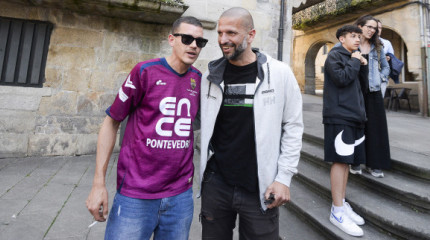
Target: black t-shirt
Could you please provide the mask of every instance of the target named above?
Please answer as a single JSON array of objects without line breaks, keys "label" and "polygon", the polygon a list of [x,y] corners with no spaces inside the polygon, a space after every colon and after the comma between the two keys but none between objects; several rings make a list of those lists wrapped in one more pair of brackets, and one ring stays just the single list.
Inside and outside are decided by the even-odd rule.
[{"label": "black t-shirt", "polygon": [[244,66],[237,66],[227,63],[224,74],[224,86],[223,102],[218,114],[211,142],[215,155],[209,162],[209,168],[220,173],[228,184],[245,188],[251,192],[255,192],[258,184],[254,121],[253,106],[254,93],[256,88],[257,68],[257,62]]}]

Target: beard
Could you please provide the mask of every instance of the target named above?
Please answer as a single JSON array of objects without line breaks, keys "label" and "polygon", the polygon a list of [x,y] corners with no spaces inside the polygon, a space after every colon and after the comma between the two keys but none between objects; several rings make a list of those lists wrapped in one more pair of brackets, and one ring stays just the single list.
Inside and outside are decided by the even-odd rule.
[{"label": "beard", "polygon": [[220,44],[221,49],[223,45],[224,46],[232,47],[234,48],[234,52],[232,54],[228,55],[223,52],[223,55],[225,59],[230,60],[236,60],[240,57],[247,47],[248,46],[247,41],[247,37],[245,37],[242,43],[238,46],[235,45],[237,44],[229,43],[221,45]]}]

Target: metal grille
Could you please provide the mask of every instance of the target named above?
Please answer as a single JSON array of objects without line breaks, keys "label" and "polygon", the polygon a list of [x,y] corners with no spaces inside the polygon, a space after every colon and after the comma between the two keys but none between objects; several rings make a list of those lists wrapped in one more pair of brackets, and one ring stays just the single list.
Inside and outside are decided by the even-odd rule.
[{"label": "metal grille", "polygon": [[30,87],[42,87],[45,77],[45,71],[46,61],[50,38],[53,27],[53,24],[48,22],[33,21],[5,18],[0,18],[0,85],[8,85]]}]

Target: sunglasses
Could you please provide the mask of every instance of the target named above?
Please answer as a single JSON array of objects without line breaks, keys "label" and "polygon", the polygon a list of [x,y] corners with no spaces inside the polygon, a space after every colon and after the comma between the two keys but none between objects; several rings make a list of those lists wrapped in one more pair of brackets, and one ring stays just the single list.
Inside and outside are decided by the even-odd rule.
[{"label": "sunglasses", "polygon": [[194,38],[193,36],[186,34],[185,34],[176,33],[172,35],[175,36],[181,36],[181,42],[185,45],[190,45],[195,39],[197,47],[202,48],[207,44],[208,40],[200,37],[198,38]]}]

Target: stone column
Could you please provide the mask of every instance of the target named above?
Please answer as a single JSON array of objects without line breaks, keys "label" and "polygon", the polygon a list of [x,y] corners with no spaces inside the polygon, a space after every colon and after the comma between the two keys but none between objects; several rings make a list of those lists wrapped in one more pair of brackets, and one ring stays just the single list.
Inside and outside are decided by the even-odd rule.
[{"label": "stone column", "polygon": [[292,58],[292,52],[293,38],[294,36],[292,26],[292,14],[293,4],[290,3],[290,1],[286,1],[285,15],[285,19],[284,28],[285,29],[284,42],[283,61],[289,65],[290,65]]}]

